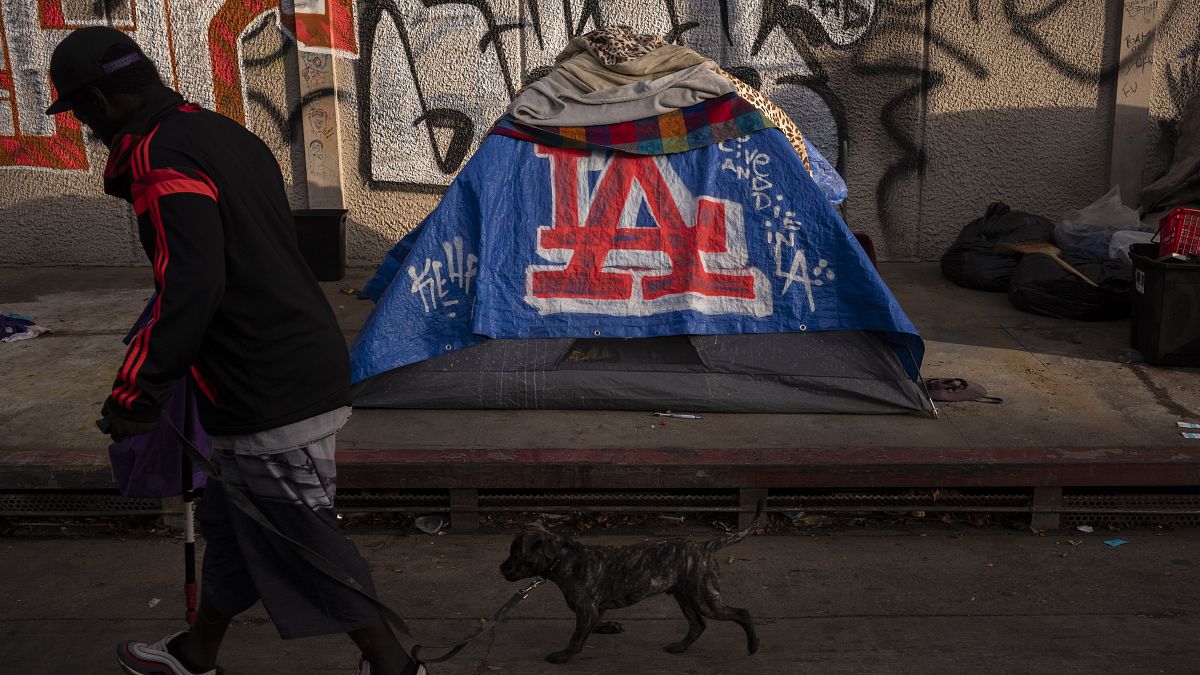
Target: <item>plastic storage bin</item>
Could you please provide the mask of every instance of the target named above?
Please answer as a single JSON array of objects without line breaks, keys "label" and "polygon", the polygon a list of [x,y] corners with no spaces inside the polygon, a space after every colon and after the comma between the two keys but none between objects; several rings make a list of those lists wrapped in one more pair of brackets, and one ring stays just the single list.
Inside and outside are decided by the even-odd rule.
[{"label": "plastic storage bin", "polygon": [[307,209],[293,211],[299,247],[314,274],[319,281],[339,281],[344,277],[346,262],[345,221],[348,211],[344,209]]},{"label": "plastic storage bin", "polygon": [[1184,366],[1200,366],[1200,262],[1157,261],[1158,244],[1134,244],[1130,250],[1134,271],[1134,286],[1131,325],[1131,346],[1142,354],[1148,364]]}]

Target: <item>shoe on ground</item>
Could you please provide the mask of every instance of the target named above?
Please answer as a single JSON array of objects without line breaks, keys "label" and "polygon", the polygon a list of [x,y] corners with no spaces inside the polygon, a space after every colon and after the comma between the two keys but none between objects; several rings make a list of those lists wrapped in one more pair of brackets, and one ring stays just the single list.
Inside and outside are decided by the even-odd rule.
[{"label": "shoe on ground", "polygon": [[183,666],[176,657],[169,652],[167,645],[186,631],[180,631],[165,637],[154,643],[127,641],[117,646],[117,662],[128,673],[135,675],[220,675],[221,670],[217,668],[201,671],[192,671]]},{"label": "shoe on ground", "polygon": [[[373,675],[374,673],[370,663],[366,660],[365,656],[360,656],[360,660],[358,666],[357,675]],[[428,672],[423,664],[418,664],[417,669],[414,675],[428,675]]]}]

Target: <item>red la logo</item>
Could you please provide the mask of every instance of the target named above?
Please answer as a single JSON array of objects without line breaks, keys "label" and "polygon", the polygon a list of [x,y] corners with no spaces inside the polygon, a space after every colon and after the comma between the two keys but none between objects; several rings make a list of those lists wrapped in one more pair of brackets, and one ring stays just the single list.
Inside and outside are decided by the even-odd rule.
[{"label": "red la logo", "polygon": [[[749,265],[741,205],[709,196],[694,197],[665,158],[605,154],[537,146],[536,154],[550,161],[554,224],[537,229],[538,254],[553,264],[528,267],[525,300],[544,314],[567,312],[635,316],[689,310],[707,314],[737,314],[761,317],[771,314],[771,289],[766,275]],[[652,228],[636,225],[643,204],[653,223]],[[601,173],[593,188],[588,174]]]}]

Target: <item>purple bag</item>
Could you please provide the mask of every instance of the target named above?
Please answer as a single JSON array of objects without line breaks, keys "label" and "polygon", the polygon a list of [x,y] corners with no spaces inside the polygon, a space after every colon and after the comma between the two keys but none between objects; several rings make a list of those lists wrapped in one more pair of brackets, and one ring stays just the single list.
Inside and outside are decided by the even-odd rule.
[{"label": "purple bag", "polygon": [[[182,493],[182,471],[183,445],[173,429],[166,424],[162,424],[154,431],[110,444],[108,449],[114,476],[121,494],[127,497],[147,498],[176,496]],[[190,377],[184,377],[172,386],[165,408],[167,416],[189,439],[206,458],[211,455],[211,439],[201,426],[194,394],[195,390]],[[127,345],[149,320],[155,297],[151,298],[146,308],[124,340]],[[205,486],[206,475],[202,469],[193,467],[192,486],[198,488]]]}]

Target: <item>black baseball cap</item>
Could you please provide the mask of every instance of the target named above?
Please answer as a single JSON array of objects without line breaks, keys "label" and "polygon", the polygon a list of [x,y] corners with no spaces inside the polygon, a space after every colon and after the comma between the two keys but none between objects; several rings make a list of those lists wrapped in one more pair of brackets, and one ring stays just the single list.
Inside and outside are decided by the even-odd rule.
[{"label": "black baseball cap", "polygon": [[[106,26],[93,26],[75,30],[64,38],[57,46],[52,54],[50,66],[50,76],[59,96],[45,112],[49,115],[55,115],[71,109],[70,98],[82,88],[109,74],[146,58],[137,43],[126,33]],[[109,61],[104,61],[105,55],[114,45],[132,48],[130,52]]]}]

